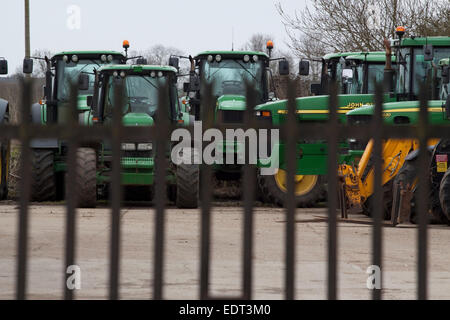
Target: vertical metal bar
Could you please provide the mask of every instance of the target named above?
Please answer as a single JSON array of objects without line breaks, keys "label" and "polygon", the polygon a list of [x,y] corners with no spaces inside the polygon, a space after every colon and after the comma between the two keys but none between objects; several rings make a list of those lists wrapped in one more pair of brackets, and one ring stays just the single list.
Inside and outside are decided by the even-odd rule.
[{"label": "vertical metal bar", "polygon": [[[252,269],[253,263],[252,257],[253,255],[253,206],[255,198],[256,172],[255,166],[250,163],[250,161],[254,155],[250,155],[251,149],[248,143],[244,140],[245,146],[245,154],[246,156],[243,175],[244,187],[243,185],[244,197],[244,211],[243,234],[243,298],[246,300],[252,300],[253,271]],[[247,83],[246,102],[246,107],[244,121],[244,126],[245,130],[251,129],[255,128],[254,112],[254,108],[256,104],[256,93],[255,88],[251,84]]]},{"label": "vertical metal bar", "polygon": [[[201,247],[200,258],[201,262],[200,269],[200,300],[208,299],[209,295],[210,248],[211,234],[211,204],[212,192],[211,188],[205,187],[211,182],[212,171],[211,166],[203,165],[202,163],[200,172],[201,200]],[[202,98],[201,106],[202,120],[207,119],[203,122],[204,130],[205,130],[210,126],[212,126],[212,119],[211,112],[213,104],[212,89],[211,85],[204,85],[203,90],[204,94]],[[202,149],[197,151],[202,153]],[[203,149],[203,145],[199,146]]]},{"label": "vertical metal bar", "polygon": [[337,179],[337,150],[337,137],[339,136],[337,112],[337,98],[338,86],[334,81],[330,87],[329,105],[328,136],[328,299],[333,300],[337,299],[337,216],[337,186],[338,188]]},{"label": "vertical metal bar", "polygon": [[295,187],[296,160],[296,142],[298,133],[297,132],[296,110],[295,91],[295,83],[289,79],[288,84],[288,108],[287,125],[284,127],[286,140],[286,149],[285,154],[287,161],[287,191],[286,208],[285,212],[286,216],[286,227],[285,250],[286,265],[285,282],[285,300],[291,300],[295,299],[295,217],[296,205],[294,189]]},{"label": "vertical metal bar", "polygon": [[[74,189],[75,184],[73,183],[67,183],[66,202],[67,200],[66,227],[65,252],[65,263],[63,272],[64,274],[64,298],[71,301],[74,297],[74,291],[68,288],[67,281],[70,274],[65,273],[68,267],[75,264],[75,249],[76,227],[76,207],[78,200],[76,197],[77,192]],[[78,88],[75,86],[71,86],[69,109],[70,107],[70,116],[68,125],[70,129],[70,138],[68,148],[68,157],[67,161],[68,169],[68,174],[67,178],[69,182],[74,182],[77,178],[76,174],[77,168],[77,163],[76,159],[78,143],[77,142],[78,117],[77,104]]]},{"label": "vertical metal bar", "polygon": [[159,97],[157,113],[156,132],[155,177],[155,203],[156,209],[155,234],[154,261],[154,286],[153,299],[160,300],[163,298],[163,282],[164,250],[164,213],[166,201],[166,181],[167,159],[167,146],[166,142],[169,134],[169,116],[168,112],[169,108],[169,87],[166,85],[159,87]]},{"label": "vertical metal bar", "polygon": [[21,122],[20,139],[22,146],[22,150],[20,163],[21,167],[22,177],[20,184],[21,191],[20,196],[19,224],[18,229],[18,257],[17,268],[16,291],[16,299],[21,300],[26,299],[26,292],[27,276],[26,272],[27,268],[28,238],[28,209],[31,187],[31,160],[30,162],[31,153],[29,145],[30,140],[28,124],[31,116],[30,112],[31,98],[32,80],[27,78],[22,80],[21,85],[22,96],[21,103],[21,114],[22,112]]},{"label": "vertical metal bar", "polygon": [[120,260],[120,230],[121,196],[121,140],[123,128],[122,127],[122,111],[121,102],[123,101],[124,89],[123,83],[121,83],[116,86],[113,111],[113,118],[111,130],[112,154],[112,173],[110,185],[111,193],[111,227],[110,250],[110,286],[109,297],[111,300],[115,300],[119,299],[119,292]]},{"label": "vertical metal bar", "polygon": [[429,157],[427,149],[427,141],[428,137],[427,133],[428,129],[428,99],[429,89],[428,84],[423,84],[420,89],[419,100],[420,98],[419,127],[419,146],[420,146],[418,159],[419,165],[419,172],[418,176],[419,180],[418,191],[418,201],[417,205],[418,209],[418,221],[419,223],[418,236],[418,299],[423,300],[427,299],[427,240],[428,206],[429,174],[428,165],[429,167]]},{"label": "vertical metal bar", "polygon": [[[374,142],[373,152],[374,166],[374,192],[372,205],[373,219],[373,237],[372,239],[373,265],[378,266],[381,270],[382,256],[382,230],[383,208],[382,204],[383,200],[382,173],[382,114],[383,92],[383,88],[382,84],[376,84],[375,89],[375,108],[372,123],[372,130]],[[374,289],[372,297],[375,300],[381,300],[381,289]]]}]

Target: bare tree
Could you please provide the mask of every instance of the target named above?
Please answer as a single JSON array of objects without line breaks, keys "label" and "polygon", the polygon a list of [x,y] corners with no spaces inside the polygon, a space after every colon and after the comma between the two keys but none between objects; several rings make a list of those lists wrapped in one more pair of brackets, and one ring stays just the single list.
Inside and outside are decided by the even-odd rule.
[{"label": "bare tree", "polygon": [[311,53],[308,44],[314,44],[317,48],[319,53],[341,51],[371,51],[383,49],[383,39],[394,36],[396,26],[401,25],[406,27],[410,35],[422,36],[441,35],[450,35],[450,9],[447,0],[322,0],[315,0],[311,6],[307,6],[305,10],[291,15],[283,10],[281,3],[277,3],[276,7],[283,20],[287,32],[291,40],[291,47],[299,55],[306,56]]},{"label": "bare tree", "polygon": [[274,40],[272,36],[267,34],[258,33],[254,33],[250,38],[244,45],[242,48],[242,50],[265,52],[267,51],[266,46],[268,41],[270,40]]},{"label": "bare tree", "polygon": [[[33,76],[37,78],[45,78],[45,75],[47,66],[45,61],[41,59],[35,59],[35,67],[33,71]],[[34,57],[43,58],[47,57],[49,58],[53,57],[54,53],[51,51],[47,49],[37,49],[33,52],[32,56]]]}]

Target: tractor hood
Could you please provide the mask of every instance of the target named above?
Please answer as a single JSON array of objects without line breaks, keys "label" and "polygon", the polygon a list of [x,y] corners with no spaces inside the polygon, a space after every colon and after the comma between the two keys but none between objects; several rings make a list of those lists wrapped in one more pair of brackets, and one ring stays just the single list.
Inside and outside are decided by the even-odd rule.
[{"label": "tractor hood", "polygon": [[126,126],[149,126],[153,125],[154,121],[152,117],[149,115],[145,113],[128,113],[123,116],[123,124]]},{"label": "tractor hood", "polygon": [[218,98],[217,103],[217,109],[224,110],[245,110],[246,108],[246,99],[244,96],[240,95],[223,95]]},{"label": "tractor hood", "polygon": [[[403,101],[399,102],[383,103],[383,121],[388,124],[412,124],[417,123],[419,114],[420,105],[420,101]],[[428,102],[429,121],[436,124],[446,123],[449,121],[445,119],[445,113],[443,107],[446,101],[440,100],[432,100]],[[364,106],[364,107],[348,112],[347,115],[348,119],[352,118],[357,119],[363,117],[371,116],[374,111],[374,106]]]},{"label": "tractor hood", "polygon": [[[411,112],[418,112],[420,104],[419,101],[402,101],[400,102],[392,102],[383,104],[383,112],[385,113],[389,112],[390,113],[400,112],[398,113]],[[374,105],[365,105],[365,106],[348,112],[347,114],[348,116],[359,115],[372,115],[374,111]],[[442,107],[445,101],[441,100],[432,100],[428,102],[429,111],[442,112]]]},{"label": "tractor hood", "polygon": [[[301,119],[308,120],[325,120],[328,118],[329,96],[325,95],[320,96],[315,96],[296,98],[296,110]],[[360,108],[364,105],[368,105],[373,103],[373,94],[367,94],[353,95],[347,94],[347,95],[338,95],[338,113],[342,115],[351,110]],[[271,111],[272,115],[278,114],[279,115],[287,114],[287,100],[278,100],[280,101],[270,102],[256,106],[254,110],[267,110]],[[386,101],[387,96],[386,94],[385,99]]]}]

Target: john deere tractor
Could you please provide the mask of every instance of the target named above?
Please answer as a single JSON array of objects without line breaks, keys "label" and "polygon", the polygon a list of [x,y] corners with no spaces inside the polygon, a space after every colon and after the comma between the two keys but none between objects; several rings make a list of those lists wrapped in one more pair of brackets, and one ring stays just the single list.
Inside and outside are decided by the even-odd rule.
[{"label": "john deere tractor", "polygon": [[[90,108],[87,102],[87,97],[93,94],[94,86],[94,70],[104,65],[115,64],[124,64],[127,59],[122,53],[111,51],[69,51],[59,53],[50,58],[34,58],[45,60],[47,68],[45,78],[45,84],[43,98],[39,103],[33,104],[31,109],[32,121],[37,124],[64,124],[68,120],[70,91],[71,85],[75,82],[79,83],[78,107],[80,123],[88,124]],[[67,143],[56,139],[35,139],[31,141],[32,154],[32,180],[31,197],[33,201],[49,201],[64,198],[65,174],[67,170]],[[24,61],[23,72],[29,74],[33,73],[33,58],[27,58]],[[79,196],[81,203],[88,203],[91,196],[83,188]]]},{"label": "john deere tractor", "polygon": [[[8,192],[8,177],[10,150],[10,141],[2,140],[0,143],[0,200],[6,199]],[[7,124],[9,120],[9,105],[8,101],[0,98],[0,124]],[[8,64],[6,59],[0,58],[0,75],[6,75],[8,72]]]},{"label": "john deere tractor", "polygon": [[[94,119],[94,123],[107,125],[112,123],[113,108],[116,104],[121,107],[123,116],[122,121],[125,126],[153,126],[155,122],[161,121],[156,110],[160,107],[166,107],[169,123],[176,124],[189,125],[190,118],[188,113],[182,112],[177,93],[177,69],[170,66],[132,65],[109,65],[98,69],[93,101],[91,119]],[[121,159],[121,177],[122,185],[126,187],[142,187],[150,193],[155,183],[155,156],[165,156],[169,158],[171,151],[163,150],[156,152],[154,142],[151,137],[142,137],[142,139],[134,141],[126,140],[121,145],[122,152]],[[178,165],[170,160],[166,178],[169,196],[179,208],[197,208],[199,199],[199,166],[195,164],[188,164],[182,163]],[[105,190],[110,181],[112,166],[112,153],[110,144],[103,143],[95,148],[85,148],[85,154],[89,156],[94,167],[89,174],[90,188],[95,189],[95,183],[98,190]],[[168,84],[167,99],[169,105],[165,106],[159,106],[159,88]],[[115,102],[115,94],[119,87],[124,88],[123,101]]]},{"label": "john deere tractor", "polygon": [[[328,92],[330,81],[336,81],[340,86],[338,101],[338,106],[339,121],[346,122],[345,114],[350,110],[356,109],[364,105],[373,103],[373,95],[374,91],[373,80],[380,80],[383,76],[386,58],[386,52],[348,52],[344,53],[329,54],[323,57],[322,64],[321,83],[311,85],[311,90],[316,96],[296,98],[296,116],[299,123],[306,122],[322,122],[327,125],[329,99]],[[325,197],[325,181],[324,176],[327,172],[327,145],[325,141],[305,141],[297,145],[297,154],[302,154],[297,160],[297,168],[295,180],[295,186],[296,202],[298,206],[312,206]],[[284,205],[287,193],[286,166],[284,155],[284,141],[273,144],[271,156],[258,164],[261,168],[272,166],[277,158],[279,164],[275,174],[270,175],[258,174],[258,182],[267,200],[280,206]],[[256,107],[257,115],[261,121],[265,121],[274,125],[281,125],[286,120],[287,110],[287,100],[283,100],[262,104]],[[363,152],[364,146],[356,141],[341,141],[340,149],[355,149],[352,154],[343,156],[340,161],[357,161]],[[307,75],[309,71],[309,61],[300,61],[300,75]],[[388,101],[393,99],[389,95],[385,95],[383,100]]]},{"label": "john deere tractor", "polygon": [[[398,33],[400,38],[393,42],[397,57],[397,67],[395,71],[397,79],[390,91],[397,101],[383,104],[383,120],[388,124],[397,125],[417,123],[419,112],[419,105],[418,98],[420,86],[423,82],[428,82],[431,86],[430,99],[428,103],[429,121],[435,124],[442,124],[448,122],[443,111],[444,99],[448,89],[442,82],[442,70],[448,70],[442,67],[445,60],[441,60],[450,56],[450,37],[418,37],[401,39],[404,32],[401,28]],[[356,208],[362,207],[363,211],[370,214],[370,203],[373,193],[373,173],[372,150],[373,144],[369,143],[360,162],[357,167],[349,164],[341,164],[340,171],[345,178],[345,194],[348,206]],[[418,145],[417,141],[411,140],[387,139],[383,144],[383,174],[382,179],[384,191],[384,201],[383,206],[386,218],[390,218],[392,202],[392,184],[398,173],[400,178],[404,176],[399,174],[401,166],[409,166],[417,156],[417,152],[409,153],[417,149]],[[374,111],[374,106],[365,106],[347,113],[348,122],[352,124],[368,124]],[[437,142],[433,138],[428,144],[432,146]],[[388,72],[387,79],[392,76],[393,72]]]},{"label": "john deere tractor", "polygon": [[[257,103],[264,103],[270,101],[277,100],[277,94],[270,89],[273,85],[272,71],[269,67],[271,61],[279,60],[278,70],[280,75],[289,75],[289,63],[285,58],[272,59],[270,55],[274,44],[269,40],[267,47],[269,54],[256,51],[208,51],[200,53],[191,59],[190,81],[184,85],[184,89],[188,96],[188,106],[196,120],[200,120],[204,110],[199,109],[204,98],[203,85],[207,83],[213,84],[213,96],[214,100],[209,107],[217,124],[240,124],[244,122],[244,112],[246,108],[246,85],[251,84],[255,87],[257,95],[256,99]],[[234,159],[234,163],[218,164],[214,165],[216,176],[219,180],[230,180],[239,179],[242,166],[238,155],[242,153],[244,144],[240,141],[225,141],[219,145],[219,150],[223,150],[223,160],[227,158],[226,154],[234,154],[229,159]]]}]

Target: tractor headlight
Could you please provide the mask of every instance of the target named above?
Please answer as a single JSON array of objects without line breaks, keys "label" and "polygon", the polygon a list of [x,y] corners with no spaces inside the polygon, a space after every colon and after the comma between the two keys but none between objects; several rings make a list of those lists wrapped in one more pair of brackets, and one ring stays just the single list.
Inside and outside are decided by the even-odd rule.
[{"label": "tractor headlight", "polygon": [[107,56],[105,55],[101,55],[101,60],[102,62],[106,62],[107,60]]},{"label": "tractor headlight", "polygon": [[250,56],[248,55],[244,55],[243,60],[245,61],[243,62],[247,62],[246,63],[250,61]]},{"label": "tractor headlight", "polygon": [[72,61],[75,63],[77,63],[79,60],[78,56],[76,55],[72,55]]},{"label": "tractor headlight", "polygon": [[140,151],[151,151],[152,149],[152,143],[139,143],[137,149]]},{"label": "tractor headlight", "polygon": [[113,60],[113,56],[112,55],[108,55],[107,58],[108,62],[112,62]]},{"label": "tractor headlight", "polygon": [[208,62],[212,62],[213,60],[213,56],[212,55],[208,55],[207,60]]},{"label": "tractor headlight", "polygon": [[259,56],[255,55],[253,57],[253,61],[256,62],[257,62],[259,58],[257,57]]},{"label": "tractor headlight", "polygon": [[126,74],[123,70],[122,72],[121,70],[120,75],[122,78],[125,78]]},{"label": "tractor headlight", "polygon": [[122,143],[121,145],[121,149],[127,151],[132,151],[136,150],[136,147],[134,143]]},{"label": "tractor headlight", "polygon": [[63,56],[63,61],[67,63],[68,61],[69,63],[69,57],[66,55]]},{"label": "tractor headlight", "polygon": [[163,74],[160,70],[158,73],[158,77],[160,78],[163,77]]},{"label": "tractor headlight", "polygon": [[152,71],[150,74],[151,77],[154,78],[155,78],[156,74],[156,72]]},{"label": "tractor headlight", "polygon": [[216,55],[215,59],[217,62],[221,62],[222,59],[221,55]]}]

